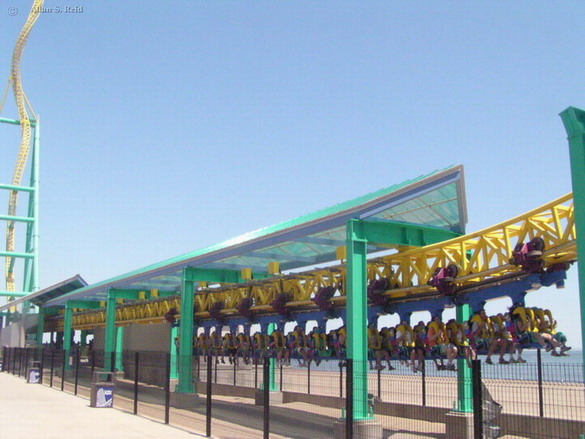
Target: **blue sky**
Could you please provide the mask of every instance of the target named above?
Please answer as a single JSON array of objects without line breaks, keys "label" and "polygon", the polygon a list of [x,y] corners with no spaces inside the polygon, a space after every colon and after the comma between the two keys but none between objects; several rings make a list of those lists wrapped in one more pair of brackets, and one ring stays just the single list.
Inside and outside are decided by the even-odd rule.
[{"label": "blue sky", "polygon": [[[584,61],[583,2],[343,1],[240,1],[98,2],[81,0],[82,13],[43,13],[30,37],[22,67],[25,90],[42,122],[41,286],[45,287],[77,273],[94,282],[264,226],[288,219],[455,163],[465,165],[469,217],[468,232],[492,225],[545,203],[571,190],[567,141],[558,113],[570,105],[585,108],[582,68]],[[527,297],[530,305],[551,307],[575,345],[579,344],[577,269],[571,269],[566,290],[544,289]],[[8,77],[13,46],[31,1],[7,0],[0,8],[0,79]],[[0,179],[10,180],[18,143],[18,130],[1,127]],[[1,115],[15,116],[11,99]],[[70,3],[57,1],[45,5],[64,9]],[[19,8],[17,16],[8,15],[8,7]]]}]

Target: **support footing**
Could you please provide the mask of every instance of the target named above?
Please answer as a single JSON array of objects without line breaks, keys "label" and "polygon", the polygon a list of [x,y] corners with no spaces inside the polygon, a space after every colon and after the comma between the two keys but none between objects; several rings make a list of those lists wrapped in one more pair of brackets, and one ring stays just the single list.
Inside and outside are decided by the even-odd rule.
[{"label": "support footing", "polygon": [[[270,401],[270,405],[283,404],[283,392],[279,391],[270,391],[269,394]],[[263,405],[264,397],[264,391],[261,389],[257,389],[255,395],[255,405]]]},{"label": "support footing", "polygon": [[446,414],[446,430],[445,439],[474,439],[473,417],[473,413],[456,411],[451,411]]},{"label": "support footing", "polygon": [[195,407],[199,404],[200,398],[197,393],[184,393],[172,392],[170,398],[170,405],[175,408],[182,409],[190,409]]},{"label": "support footing", "polygon": [[[383,439],[383,430],[381,424],[374,419],[369,419],[367,420],[354,420],[353,427],[353,439]],[[346,439],[346,419],[337,419],[334,424],[334,439]]]}]

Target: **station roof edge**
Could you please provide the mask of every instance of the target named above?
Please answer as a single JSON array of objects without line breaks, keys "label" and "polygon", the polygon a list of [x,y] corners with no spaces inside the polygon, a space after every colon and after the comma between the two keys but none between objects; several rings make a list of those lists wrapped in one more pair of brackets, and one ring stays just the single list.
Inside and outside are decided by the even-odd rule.
[{"label": "station roof edge", "polygon": [[419,188],[452,177],[457,183],[457,187],[459,203],[459,233],[464,233],[467,220],[467,212],[464,181],[464,170],[463,165],[453,165],[358,197],[348,201],[289,220],[255,230],[204,248],[161,261],[84,287],[48,301],[44,306],[62,306],[68,300],[86,298],[89,294],[102,292],[110,288],[118,288],[140,278],[153,277],[190,266],[194,266],[202,259],[210,260],[216,256],[219,260],[226,251],[236,252],[240,248],[260,243],[266,240],[274,240],[280,237],[319,223],[326,223],[332,219],[353,218],[364,218],[360,214],[367,214],[368,210],[382,202],[399,197],[405,193],[415,191]]}]

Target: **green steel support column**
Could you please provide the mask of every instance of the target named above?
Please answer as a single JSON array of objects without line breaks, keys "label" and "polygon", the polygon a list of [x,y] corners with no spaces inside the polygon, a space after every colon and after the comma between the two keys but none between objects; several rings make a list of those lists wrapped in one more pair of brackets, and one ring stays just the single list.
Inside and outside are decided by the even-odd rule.
[{"label": "green steel support column", "polygon": [[[275,372],[276,362],[275,358],[270,358],[269,379],[269,391],[278,391],[280,390],[276,381],[276,377]],[[276,327],[276,323],[269,323],[267,331],[267,335],[270,336]]]},{"label": "green steel support column", "polygon": [[171,362],[171,366],[170,379],[178,379],[177,356],[177,347],[176,340],[178,336],[179,332],[179,328],[171,326],[170,331],[170,346]]},{"label": "green steel support column", "polygon": [[[459,358],[457,361],[458,395],[458,410],[464,412],[473,412],[473,395],[472,372],[464,358]],[[465,323],[472,315],[470,304],[465,304],[456,307],[456,317],[457,323]]]},{"label": "green steel support column", "polygon": [[116,341],[115,368],[122,373],[123,369],[123,345],[124,327],[117,327],[116,336]]},{"label": "green steel support column", "polygon": [[44,309],[40,307],[38,309],[38,313],[37,330],[36,341],[37,347],[42,347],[43,342],[44,326]]},{"label": "green steel support column", "polygon": [[38,278],[38,247],[39,235],[38,212],[39,188],[39,158],[40,136],[40,123],[35,123],[33,130],[33,141],[31,159],[30,187],[34,190],[29,191],[28,202],[28,207],[25,248],[27,253],[33,254],[32,259],[25,259],[24,264],[24,277],[23,290],[29,292],[37,291],[39,287]]},{"label": "green steel support column", "polygon": [[87,340],[88,330],[81,330],[80,337],[80,346],[82,347],[86,347],[87,345]]},{"label": "green steel support column", "polygon": [[[579,256],[578,266],[581,321],[582,351],[585,351],[585,256],[581,261],[581,256],[585,255],[585,111],[573,107],[569,107],[560,114],[568,136],[570,155],[570,159],[573,193],[575,226],[577,241],[577,252]],[[585,362],[583,373],[585,378]]]},{"label": "green steel support column", "polygon": [[115,334],[115,322],[116,300],[110,292],[106,304],[106,322],[105,331],[104,354],[104,371],[113,372],[112,358],[112,354],[115,348],[114,344]]},{"label": "green steel support column", "polygon": [[64,320],[63,343],[63,349],[65,353],[64,357],[66,362],[65,368],[69,371],[71,368],[69,361],[70,354],[71,349],[72,329],[72,308],[70,308],[68,304],[65,308]]},{"label": "green steel support column", "polygon": [[347,251],[346,321],[347,327],[347,357],[353,359],[354,365],[353,391],[354,401],[353,408],[355,420],[369,419],[368,410],[368,386],[367,329],[367,260],[367,241],[356,237],[355,227],[359,227],[359,220],[348,220],[346,229],[347,235],[346,241]]},{"label": "green steel support column", "polygon": [[40,181],[39,176],[40,154],[40,121],[38,117],[35,123],[33,146],[33,152],[34,160],[32,170],[32,182],[31,186],[35,188],[33,195],[33,216],[34,220],[33,231],[33,251],[34,255],[32,275],[33,279],[32,284],[32,291],[34,292],[39,289],[39,239],[40,235],[39,230],[39,199]]},{"label": "green steel support column", "polygon": [[181,294],[181,313],[179,336],[180,343],[179,348],[179,367],[177,392],[184,393],[190,393],[194,392],[194,387],[192,381],[192,357],[193,335],[193,317],[194,295],[194,282],[190,279],[188,267],[183,270],[183,276]]}]

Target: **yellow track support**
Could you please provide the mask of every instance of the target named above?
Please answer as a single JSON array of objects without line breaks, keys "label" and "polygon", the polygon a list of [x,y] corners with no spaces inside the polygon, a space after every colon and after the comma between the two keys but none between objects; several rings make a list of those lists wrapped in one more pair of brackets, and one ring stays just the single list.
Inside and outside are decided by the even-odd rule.
[{"label": "yellow track support", "polygon": [[[540,236],[545,242],[544,262],[546,267],[561,262],[569,262],[577,260],[572,194],[568,194],[545,205],[505,222],[471,234],[421,248],[411,249],[373,260],[368,262],[368,280],[386,278],[390,280],[391,289],[384,293],[399,301],[423,293],[437,291],[427,284],[436,268],[456,264],[460,269],[456,281],[459,288],[471,288],[479,283],[494,282],[509,274],[520,273],[520,268],[508,263],[517,243],[526,242]],[[206,288],[195,292],[196,318],[208,318],[213,302],[224,301],[223,315],[238,314],[236,307],[243,298],[252,297],[255,304],[251,309],[260,312],[274,312],[270,304],[280,293],[289,293],[292,299],[286,305],[296,309],[315,306],[311,300],[320,288],[331,286],[339,293],[332,300],[341,305],[345,300],[345,266],[270,278],[238,285],[224,285],[217,288]],[[116,323],[122,325],[134,322],[148,323],[161,322],[164,316],[171,308],[180,309],[180,300],[177,296],[152,301],[136,302],[119,306],[116,311]],[[86,329],[105,325],[105,310],[77,313],[73,318],[73,328]],[[62,316],[53,323],[62,328]]]},{"label": "yellow track support", "polygon": [[456,282],[459,287],[470,287],[477,282],[486,281],[519,271],[519,267],[509,264],[516,243],[529,241],[535,237],[541,237],[545,243],[545,252],[543,256],[546,267],[556,263],[573,261],[577,259],[572,197],[570,193],[545,205],[502,223],[477,232],[421,248],[399,253],[382,258],[381,265],[394,288],[386,293],[393,297],[400,297],[405,295],[433,289],[426,285],[436,268],[454,264],[460,267]]},{"label": "yellow track support", "polygon": [[[13,54],[10,79],[19,115],[21,131],[21,142],[12,180],[12,185],[19,186],[21,182],[23,173],[28,159],[31,137],[31,130],[30,121],[27,109],[27,105],[30,107],[23,90],[21,78],[20,64],[26,43],[31,30],[39,16],[43,6],[44,0],[35,0],[27,19],[18,37]],[[6,291],[15,291],[15,284],[12,257],[6,257],[5,261]],[[7,222],[6,241],[6,250],[10,252],[14,252],[14,221]],[[18,196],[18,191],[11,191],[9,197],[8,216],[16,216]]]}]

